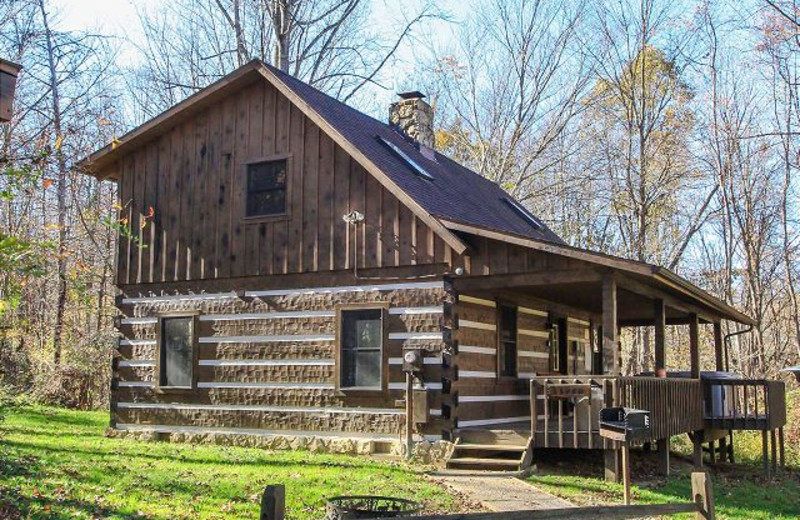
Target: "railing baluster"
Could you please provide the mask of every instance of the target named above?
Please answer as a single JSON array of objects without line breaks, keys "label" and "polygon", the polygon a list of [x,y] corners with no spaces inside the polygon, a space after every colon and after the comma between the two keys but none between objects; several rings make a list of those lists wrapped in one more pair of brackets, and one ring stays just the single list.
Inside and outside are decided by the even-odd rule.
[{"label": "railing baluster", "polygon": [[549,424],[550,408],[548,386],[547,379],[543,385],[544,403],[544,444],[545,448],[549,448],[549,435],[550,431]]},{"label": "railing baluster", "polygon": [[563,436],[564,431],[563,430],[563,399],[558,399],[558,436],[559,448],[563,448],[564,441]]}]

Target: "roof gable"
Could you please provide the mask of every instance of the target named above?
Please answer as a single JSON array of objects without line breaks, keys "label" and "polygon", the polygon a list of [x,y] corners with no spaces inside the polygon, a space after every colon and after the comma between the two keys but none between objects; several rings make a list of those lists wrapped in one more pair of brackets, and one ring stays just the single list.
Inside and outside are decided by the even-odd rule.
[{"label": "roof gable", "polygon": [[[360,112],[280,70],[255,60],[202,90],[86,158],[81,164],[95,171],[100,178],[115,178],[115,174],[109,172],[115,158],[139,146],[232,92],[262,78],[275,86],[366,169],[428,225],[458,253],[464,253],[466,246],[440,219],[457,222],[523,237],[557,243],[564,242],[543,224],[535,226],[508,203],[510,196],[496,184],[439,153],[432,160],[425,157],[414,143],[390,126]],[[426,179],[415,172],[413,167],[384,143],[389,143],[432,175],[433,180]]]}]

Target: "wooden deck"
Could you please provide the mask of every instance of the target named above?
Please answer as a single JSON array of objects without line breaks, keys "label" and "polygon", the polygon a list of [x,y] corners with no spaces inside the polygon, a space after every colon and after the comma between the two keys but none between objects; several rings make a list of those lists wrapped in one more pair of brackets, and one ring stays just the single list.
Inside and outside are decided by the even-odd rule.
[{"label": "wooden deck", "polygon": [[702,459],[702,442],[709,442],[713,452],[714,437],[706,438],[715,431],[748,430],[777,433],[782,440],[782,428],[786,422],[784,382],[765,380],[718,379],[599,376],[533,376],[530,382],[531,423],[513,423],[504,426],[502,430],[471,428],[458,430],[456,448],[447,466],[492,469],[523,470],[531,463],[534,449],[588,449],[619,450],[622,445],[599,435],[599,412],[604,407],[625,407],[650,411],[651,433],[649,438],[641,439],[635,444],[656,443],[668,461],[669,437],[685,434],[692,436],[696,449],[696,463]]},{"label": "wooden deck", "polygon": [[651,413],[652,441],[668,439],[673,436],[707,430],[750,430],[769,431],[783,427],[786,422],[785,385],[782,381],[737,379],[719,380],[707,380],[679,378],[595,376],[540,376],[531,378],[531,423],[529,429],[532,433],[534,447],[541,448],[602,449],[615,448],[615,444],[601,437],[599,433],[598,415],[601,408],[619,406],[647,410]]},{"label": "wooden deck", "polygon": [[782,381],[766,380],[730,380],[704,381],[704,424],[706,429],[729,430],[746,430],[769,431],[781,428],[786,424],[786,410],[785,385]]}]

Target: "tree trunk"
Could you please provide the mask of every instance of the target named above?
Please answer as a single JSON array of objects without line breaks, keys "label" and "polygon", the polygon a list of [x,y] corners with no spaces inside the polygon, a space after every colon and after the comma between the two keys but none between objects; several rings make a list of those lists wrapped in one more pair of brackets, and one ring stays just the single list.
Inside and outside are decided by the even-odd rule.
[{"label": "tree trunk", "polygon": [[57,280],[56,313],[53,338],[54,352],[53,360],[56,371],[60,368],[61,362],[63,338],[62,334],[67,296],[67,250],[66,243],[68,238],[66,217],[67,209],[67,168],[62,146],[63,138],[59,86],[55,61],[55,53],[52,34],[48,21],[45,0],[40,0],[39,5],[41,12],[46,41],[47,61],[49,71],[54,130],[56,139],[54,148],[57,170],[57,219],[58,227],[57,250]]},{"label": "tree trunk", "polygon": [[289,69],[289,55],[291,40],[291,30],[292,24],[291,17],[294,9],[293,0],[274,0],[272,12],[272,22],[275,35],[275,44],[274,65],[283,71],[288,73]]}]

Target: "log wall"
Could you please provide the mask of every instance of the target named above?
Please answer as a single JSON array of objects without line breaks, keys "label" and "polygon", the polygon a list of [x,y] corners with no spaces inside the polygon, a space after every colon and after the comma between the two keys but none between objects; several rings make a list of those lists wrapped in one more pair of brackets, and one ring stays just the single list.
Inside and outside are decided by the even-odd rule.
[{"label": "log wall", "polygon": [[[496,300],[485,293],[478,295],[458,293],[455,307],[456,325],[453,334],[456,346],[454,393],[449,398],[454,409],[454,423],[457,428],[481,427],[502,429],[504,425],[530,422],[529,379],[535,375],[549,373],[551,365],[549,341],[551,320],[562,315],[553,315],[544,301],[534,305],[528,300],[515,302],[505,290],[500,301],[506,304],[517,304],[517,358],[518,378],[498,377],[498,338],[497,334],[498,312]],[[586,348],[590,343],[591,321],[573,316],[566,317],[568,347],[567,369],[570,374],[591,374],[591,366],[585,363]]]},{"label": "log wall", "polygon": [[[443,342],[442,322],[444,292],[441,280],[392,284],[227,292],[195,294],[125,295],[118,303],[124,315],[118,324],[122,335],[114,368],[112,398],[112,421],[120,430],[140,427],[199,428],[214,431],[236,429],[300,433],[399,435],[404,423],[404,377],[401,367],[402,351],[407,348],[421,348],[430,352],[422,376],[430,392],[431,419],[420,432],[440,436],[442,428],[441,409]],[[384,392],[355,394],[335,390],[336,306],[352,304],[373,304],[386,307],[384,360],[387,379]],[[195,369],[196,388],[192,390],[159,389],[155,380],[158,316],[195,311],[197,362]]]}]

